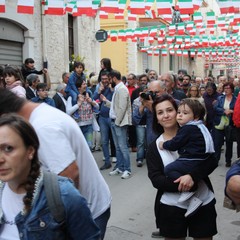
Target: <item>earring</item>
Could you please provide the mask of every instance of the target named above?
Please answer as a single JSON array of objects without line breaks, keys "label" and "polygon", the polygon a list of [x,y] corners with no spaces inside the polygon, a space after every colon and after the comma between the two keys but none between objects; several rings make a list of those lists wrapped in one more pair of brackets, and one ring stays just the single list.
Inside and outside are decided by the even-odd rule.
[{"label": "earring", "polygon": [[33,155],[30,155],[29,158],[29,160],[32,160],[33,159]]}]

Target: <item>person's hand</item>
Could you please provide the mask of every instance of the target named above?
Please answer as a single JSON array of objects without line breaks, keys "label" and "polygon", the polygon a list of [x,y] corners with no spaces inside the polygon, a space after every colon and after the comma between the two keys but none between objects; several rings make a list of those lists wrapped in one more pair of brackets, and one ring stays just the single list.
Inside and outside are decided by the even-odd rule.
[{"label": "person's hand", "polygon": [[152,96],[149,96],[150,100],[148,100],[142,99],[141,104],[142,102],[142,105],[148,109],[148,110],[152,112],[152,107],[153,101],[151,97]]},{"label": "person's hand", "polygon": [[86,101],[91,104],[92,104],[92,100],[88,93],[86,93]]},{"label": "person's hand", "polygon": [[98,93],[101,94],[101,93],[104,89],[104,84],[103,86],[102,82],[100,82],[98,90]]},{"label": "person's hand", "polygon": [[194,183],[191,176],[188,174],[183,176],[182,176],[175,180],[174,183],[179,183],[178,190],[180,192],[186,192],[188,191],[193,187]]},{"label": "person's hand", "polygon": [[78,98],[77,104],[80,106],[84,100],[84,96],[80,94],[79,93]]},{"label": "person's hand", "polygon": [[161,141],[159,143],[159,147],[162,151],[164,148],[163,147],[163,143],[165,142]]},{"label": "person's hand", "polygon": [[44,74],[48,73],[48,71],[45,67],[42,71]]},{"label": "person's hand", "polygon": [[233,110],[229,109],[225,109],[227,110],[224,110],[225,115],[228,116],[232,114],[233,112]]},{"label": "person's hand", "polygon": [[102,93],[100,96],[100,99],[102,102],[106,102],[107,100],[107,99]]}]

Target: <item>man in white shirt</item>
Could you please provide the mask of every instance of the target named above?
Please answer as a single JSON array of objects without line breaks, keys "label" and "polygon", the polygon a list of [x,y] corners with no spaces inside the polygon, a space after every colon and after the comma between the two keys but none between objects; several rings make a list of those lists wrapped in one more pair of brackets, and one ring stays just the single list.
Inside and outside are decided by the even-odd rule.
[{"label": "man in white shirt", "polygon": [[38,155],[43,169],[53,172],[59,175],[68,177],[72,179],[82,195],[86,198],[93,217],[96,223],[99,227],[101,231],[101,238],[103,239],[110,214],[111,196],[110,191],[106,183],[99,170],[95,160],[90,150],[78,125],[73,119],[63,112],[44,103],[34,103],[18,97],[13,93],[6,89],[0,89],[0,116],[5,113],[11,113],[15,112],[30,122],[34,128],[39,138],[40,144]]}]

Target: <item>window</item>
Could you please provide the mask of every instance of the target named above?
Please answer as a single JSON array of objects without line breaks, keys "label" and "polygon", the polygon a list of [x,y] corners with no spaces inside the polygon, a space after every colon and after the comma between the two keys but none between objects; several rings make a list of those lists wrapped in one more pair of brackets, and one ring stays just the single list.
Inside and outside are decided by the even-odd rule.
[{"label": "window", "polygon": [[73,16],[69,14],[68,17],[68,28],[69,44],[69,60],[71,60],[71,57],[74,53],[74,42],[73,27]]}]

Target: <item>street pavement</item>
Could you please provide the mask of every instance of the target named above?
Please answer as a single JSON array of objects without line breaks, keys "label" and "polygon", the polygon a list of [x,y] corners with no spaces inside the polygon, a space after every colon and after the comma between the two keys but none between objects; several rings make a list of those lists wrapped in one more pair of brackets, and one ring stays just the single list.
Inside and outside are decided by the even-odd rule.
[{"label": "street pavement", "polygon": [[[136,153],[131,153],[132,178],[126,179],[121,179],[121,175],[117,176],[109,176],[110,169],[101,171],[102,174],[109,186],[112,196],[111,217],[108,223],[105,240],[151,240],[151,231],[156,231],[155,224],[153,207],[156,193],[156,191],[152,186],[147,174],[147,168],[145,163],[142,168],[136,167]],[[214,189],[217,202],[216,207],[218,215],[217,219],[218,233],[213,239],[216,240],[240,240],[240,213],[236,213],[236,211],[227,209],[223,207],[225,179],[226,171],[229,169],[225,167],[224,158],[224,153],[222,153],[221,159],[217,168],[210,176],[211,181]],[[103,153],[101,152],[94,152],[93,154],[99,167],[104,164],[103,159],[102,161]],[[234,143],[234,148],[233,159],[236,159],[236,146]]]}]

